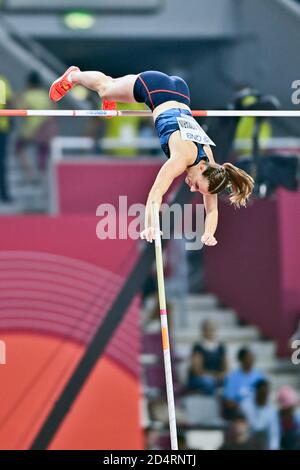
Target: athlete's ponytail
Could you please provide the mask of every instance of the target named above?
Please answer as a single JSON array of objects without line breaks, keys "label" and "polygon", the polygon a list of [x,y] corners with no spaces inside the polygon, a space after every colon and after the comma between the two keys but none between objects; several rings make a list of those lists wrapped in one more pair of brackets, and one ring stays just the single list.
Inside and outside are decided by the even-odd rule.
[{"label": "athlete's ponytail", "polygon": [[225,163],[222,165],[212,164],[208,164],[202,175],[208,178],[209,184],[208,191],[209,189],[210,194],[218,194],[227,188],[230,190],[230,194],[229,198],[232,204],[233,204],[237,207],[245,206],[253,190],[254,185],[254,181],[252,177],[244,171],[235,166],[230,163]]}]

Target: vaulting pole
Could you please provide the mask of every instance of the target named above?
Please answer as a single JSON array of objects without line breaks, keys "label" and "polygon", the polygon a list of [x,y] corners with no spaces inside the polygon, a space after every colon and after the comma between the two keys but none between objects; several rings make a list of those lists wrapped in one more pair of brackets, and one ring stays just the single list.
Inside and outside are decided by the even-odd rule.
[{"label": "vaulting pole", "polygon": [[152,220],[154,221],[155,235],[155,249],[156,265],[158,289],[160,313],[161,327],[162,341],[164,360],[165,373],[167,397],[169,421],[171,445],[171,450],[178,450],[177,432],[176,421],[175,406],[173,386],[171,361],[167,314],[165,290],[163,266],[162,248],[159,215],[159,210],[157,204],[153,203],[152,206]]}]

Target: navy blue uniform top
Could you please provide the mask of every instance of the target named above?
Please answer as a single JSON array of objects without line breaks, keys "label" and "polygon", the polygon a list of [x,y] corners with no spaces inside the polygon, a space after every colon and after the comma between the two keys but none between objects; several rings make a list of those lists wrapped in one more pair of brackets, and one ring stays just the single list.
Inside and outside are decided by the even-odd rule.
[{"label": "navy blue uniform top", "polygon": [[[179,125],[177,121],[177,117],[188,115],[189,116],[193,116],[189,110],[177,108],[172,108],[161,113],[155,121],[155,125],[160,142],[161,147],[167,157],[170,158],[170,151],[168,142],[170,137],[174,132],[179,130]],[[203,145],[196,142],[194,142],[198,149],[198,153],[195,162],[189,166],[194,166],[198,164],[201,160],[209,161],[204,149]]]}]

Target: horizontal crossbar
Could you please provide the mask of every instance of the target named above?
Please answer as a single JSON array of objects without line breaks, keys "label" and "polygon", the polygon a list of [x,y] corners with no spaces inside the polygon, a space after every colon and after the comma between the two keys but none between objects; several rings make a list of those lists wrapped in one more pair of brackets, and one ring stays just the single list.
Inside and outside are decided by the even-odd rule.
[{"label": "horizontal crossbar", "polygon": [[[151,117],[152,115],[151,111],[114,110],[32,110],[10,109],[0,109],[0,116],[13,117],[41,116],[72,117],[125,117],[130,116]],[[281,110],[271,111],[257,110],[253,111],[229,110],[193,110],[192,115],[196,117],[272,117],[276,118],[281,117],[300,117],[300,110],[296,111],[287,111]]]}]

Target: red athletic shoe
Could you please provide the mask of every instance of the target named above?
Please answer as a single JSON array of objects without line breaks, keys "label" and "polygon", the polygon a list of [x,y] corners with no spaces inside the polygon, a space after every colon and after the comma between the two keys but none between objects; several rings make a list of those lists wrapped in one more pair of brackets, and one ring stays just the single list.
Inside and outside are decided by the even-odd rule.
[{"label": "red athletic shoe", "polygon": [[70,66],[63,75],[53,82],[53,83],[50,88],[49,93],[49,98],[54,101],[58,101],[62,99],[65,95],[67,93],[72,89],[74,85],[68,78],[68,77],[71,72],[80,71],[79,67],[74,66]]},{"label": "red athletic shoe", "polygon": [[105,110],[116,110],[117,108],[117,103],[114,101],[109,101],[104,99],[103,101],[102,99],[102,109]]}]

